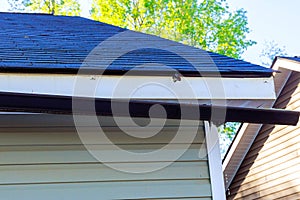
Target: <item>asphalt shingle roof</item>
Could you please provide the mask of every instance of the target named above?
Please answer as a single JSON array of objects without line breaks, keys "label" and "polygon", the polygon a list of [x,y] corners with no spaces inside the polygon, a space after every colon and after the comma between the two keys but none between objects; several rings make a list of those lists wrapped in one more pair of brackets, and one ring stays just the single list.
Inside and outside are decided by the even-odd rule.
[{"label": "asphalt shingle roof", "polygon": [[[71,17],[40,14],[0,13],[0,72],[28,72],[51,73],[76,73],[86,57],[99,43],[118,33],[125,31],[125,29],[79,17]],[[205,61],[198,65],[196,69],[183,58],[166,51],[158,49],[152,49],[147,48],[133,51],[127,53],[115,60],[106,71],[107,74],[122,74],[126,72],[136,65],[151,63],[156,62],[169,66],[188,76],[198,76],[198,71],[213,75],[219,72],[224,76],[251,77],[268,77],[272,75],[272,69],[266,68],[243,61],[231,58],[211,52],[207,52],[214,62],[218,69],[210,67]],[[152,68],[148,64],[139,71],[155,71],[162,74],[167,69],[163,68]],[[92,69],[101,69],[101,67],[93,66]],[[197,48],[188,47],[193,51]]]}]

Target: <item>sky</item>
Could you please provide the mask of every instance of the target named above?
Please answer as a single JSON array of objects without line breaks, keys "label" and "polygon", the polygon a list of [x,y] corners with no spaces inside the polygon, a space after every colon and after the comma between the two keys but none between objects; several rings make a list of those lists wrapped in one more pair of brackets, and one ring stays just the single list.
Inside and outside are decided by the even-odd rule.
[{"label": "sky", "polygon": [[[251,32],[248,36],[248,38],[257,42],[257,44],[247,49],[241,57],[245,60],[257,64],[261,64],[261,60],[259,56],[264,46],[264,41],[275,41],[280,46],[285,48],[289,56],[300,56],[300,25],[299,25],[300,14],[299,10],[300,6],[300,0],[285,0],[287,1],[279,0],[227,0],[229,7],[233,10],[244,8],[247,12],[249,27]],[[92,0],[78,0],[81,4],[82,13],[81,15],[88,18],[89,16],[90,5]],[[9,7],[7,0],[0,0],[0,11],[4,12],[8,11]]]},{"label": "sky", "polygon": [[253,40],[257,42],[258,44],[250,48],[244,53],[243,58],[246,60],[254,62],[252,63],[260,64],[260,60],[259,55],[264,46],[264,41],[271,41],[273,40],[281,46],[285,46],[289,56],[300,56],[300,28],[299,24],[300,14],[299,10],[300,6],[300,0],[232,0],[228,0],[229,5],[233,8],[244,8],[248,13],[247,15],[250,29],[252,30],[248,37]]}]

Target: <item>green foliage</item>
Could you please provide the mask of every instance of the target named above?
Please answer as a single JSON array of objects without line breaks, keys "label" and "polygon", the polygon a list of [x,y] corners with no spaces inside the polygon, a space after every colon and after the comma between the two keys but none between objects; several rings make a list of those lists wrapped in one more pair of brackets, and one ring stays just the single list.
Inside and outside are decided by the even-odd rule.
[{"label": "green foliage", "polygon": [[256,43],[246,39],[246,34],[249,33],[246,11],[241,9],[231,12],[225,0],[204,0],[200,2],[197,0],[93,0],[91,13],[91,17],[96,20],[119,26],[126,28],[156,35],[169,39],[205,49],[218,53],[236,58],[240,58],[241,55],[246,48]]},{"label": "green foliage", "polygon": [[9,3],[11,7],[11,9],[18,10],[33,11],[52,14],[63,15],[75,16],[79,16],[81,11],[80,9],[80,5],[78,1],[79,0],[8,0]]},{"label": "green foliage", "polygon": [[224,124],[222,124],[222,125],[218,127],[218,131],[219,133],[227,135],[228,138],[232,140],[233,139],[241,124],[242,123],[236,122],[228,122]]},{"label": "green foliage", "polygon": [[286,50],[285,46],[282,47],[277,44],[274,40],[270,41],[265,41],[263,45],[264,47],[265,48],[261,51],[260,58],[263,66],[270,67],[272,63],[272,62],[276,56],[287,56]]},{"label": "green foliage", "polygon": [[218,127],[219,136],[220,144],[221,156],[223,159],[225,155],[237,132],[241,125],[241,123],[235,122],[228,122]]},{"label": "green foliage", "polygon": [[9,10],[12,11],[21,11],[25,9],[24,5],[23,4],[23,0],[8,0],[8,3],[10,6]]}]

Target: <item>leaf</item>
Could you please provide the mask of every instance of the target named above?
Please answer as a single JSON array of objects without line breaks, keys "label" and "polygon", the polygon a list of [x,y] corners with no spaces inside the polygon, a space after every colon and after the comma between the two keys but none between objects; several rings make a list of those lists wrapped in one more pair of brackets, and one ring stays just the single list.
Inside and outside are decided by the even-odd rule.
[{"label": "leaf", "polygon": [[52,13],[58,15],[79,16],[81,11],[80,6],[78,0],[8,0],[9,3],[11,7],[11,9],[18,10],[32,11],[44,13]]},{"label": "leaf", "polygon": [[245,10],[241,9],[232,12],[225,0],[203,0],[202,2],[197,0],[108,0],[93,0],[91,12],[91,17],[96,20],[142,32],[152,34],[183,43],[232,57],[236,58],[240,58],[242,53],[250,46],[255,45],[254,41],[246,39],[246,36],[250,31],[248,27],[248,21]]}]

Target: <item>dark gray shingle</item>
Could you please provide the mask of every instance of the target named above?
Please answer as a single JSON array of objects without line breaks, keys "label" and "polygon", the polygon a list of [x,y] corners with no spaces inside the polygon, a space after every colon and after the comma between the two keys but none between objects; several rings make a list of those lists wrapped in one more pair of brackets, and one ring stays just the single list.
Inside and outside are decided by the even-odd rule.
[{"label": "dark gray shingle", "polygon": [[[56,73],[76,73],[86,57],[99,43],[116,34],[125,31],[125,29],[79,17],[75,17],[57,16],[41,14],[1,13],[0,14],[0,72],[33,72]],[[217,75],[219,71],[223,76],[252,77],[268,77],[272,75],[272,70],[240,60],[238,60],[211,52],[207,52],[217,67],[217,70],[204,60],[198,57],[199,64],[196,69],[183,58],[163,50],[147,48],[130,52],[120,57],[111,64],[105,74],[122,74],[134,67],[141,64],[154,63],[152,62],[163,64],[177,70],[181,73],[188,76],[199,76],[198,71],[205,73],[206,76],[212,76]],[[156,74],[163,74],[168,71],[165,67],[153,67],[145,66],[136,71],[140,74],[152,72]],[[96,65],[86,69],[92,70],[99,69]],[[191,49],[191,52],[198,49],[191,47],[186,47]]]}]

